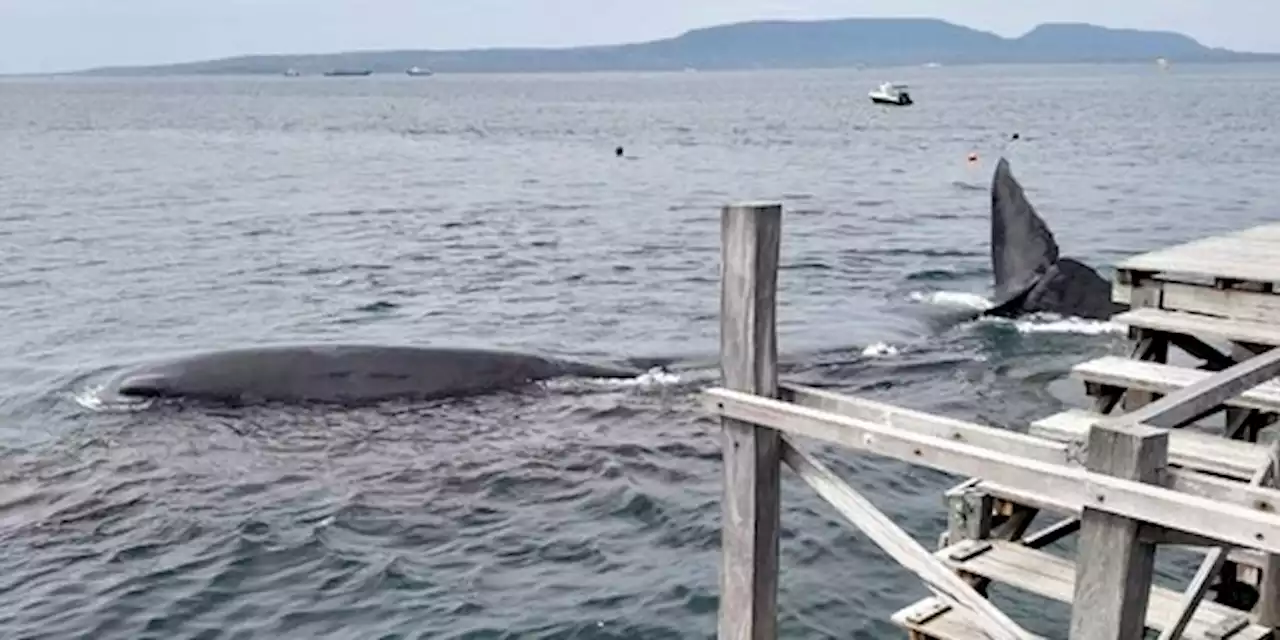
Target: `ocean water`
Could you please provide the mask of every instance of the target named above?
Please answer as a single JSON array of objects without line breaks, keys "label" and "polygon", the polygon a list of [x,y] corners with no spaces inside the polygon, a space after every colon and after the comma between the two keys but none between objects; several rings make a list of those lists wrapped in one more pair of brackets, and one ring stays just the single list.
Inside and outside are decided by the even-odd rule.
[{"label": "ocean water", "polygon": [[[1181,66],[1161,72],[1154,64],[718,73],[326,78],[8,79],[0,82],[0,601],[0,636],[8,638],[178,639],[353,638],[708,638],[716,632],[720,470],[716,425],[698,411],[696,392],[717,379],[719,207],[738,200],[779,200],[785,205],[779,337],[787,378],[1014,430],[1083,399],[1066,372],[1073,363],[1124,347],[1116,326],[1063,318],[958,323],[957,312],[982,306],[989,291],[987,189],[995,161],[1004,154],[1064,249],[1108,274],[1114,261],[1136,252],[1274,220],[1280,191],[1276,161],[1280,66]],[[94,385],[128,364],[188,351],[303,340],[508,347],[599,359],[672,358],[684,366],[617,384],[577,379],[457,401],[341,409],[171,406],[124,412],[95,404]],[[927,591],[788,473],[785,478],[781,628],[786,638],[895,638],[888,616]],[[960,479],[894,462],[818,447],[821,457],[930,549],[945,525],[941,492]],[[1039,632],[1064,637],[1066,610],[1012,593],[1002,603]],[[884,79],[909,82],[918,105],[906,110],[872,106],[865,93]],[[1171,580],[1187,569],[1176,561],[1163,569]]]}]

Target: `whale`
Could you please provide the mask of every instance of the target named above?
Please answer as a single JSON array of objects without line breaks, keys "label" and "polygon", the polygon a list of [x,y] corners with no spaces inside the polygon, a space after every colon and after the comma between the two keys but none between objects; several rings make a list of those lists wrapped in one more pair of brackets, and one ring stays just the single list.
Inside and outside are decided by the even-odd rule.
[{"label": "whale", "polygon": [[370,404],[393,400],[433,400],[464,397],[524,387],[537,382],[563,377],[619,379],[637,377],[643,372],[628,366],[611,366],[510,351],[469,348],[449,348],[352,344],[308,344],[248,347],[197,353],[149,362],[117,373],[99,392],[105,398],[124,402],[163,399],[183,399],[241,405],[259,403],[311,403],[353,405]]},{"label": "whale", "polygon": [[1112,301],[1112,284],[1091,267],[1076,259],[1062,256],[1052,232],[1036,211],[1013,174],[1007,159],[1001,158],[997,164],[991,190],[990,247],[994,284],[993,305],[981,315],[1010,318],[1033,313],[1049,312],[1065,316],[1104,321],[1129,308],[1125,305]]}]

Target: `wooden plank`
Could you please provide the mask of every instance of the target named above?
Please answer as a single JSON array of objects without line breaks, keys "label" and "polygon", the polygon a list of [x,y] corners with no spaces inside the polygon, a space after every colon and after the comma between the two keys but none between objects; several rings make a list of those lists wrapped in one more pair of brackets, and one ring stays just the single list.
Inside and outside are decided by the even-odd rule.
[{"label": "wooden plank", "polygon": [[1200,336],[1210,336],[1224,340],[1239,341],[1272,346],[1280,346],[1280,327],[1272,323],[1267,323],[1228,319],[1200,314],[1151,308],[1139,308],[1116,315],[1111,320],[1117,324],[1170,333]]},{"label": "wooden plank", "polygon": [[[1182,597],[1179,614],[1171,625],[1162,631],[1159,640],[1176,640],[1180,638],[1193,617],[1210,585],[1210,580],[1219,572],[1227,558],[1228,549],[1222,546],[1210,549]],[[1268,449],[1267,459],[1258,466],[1250,480],[1251,485],[1258,486],[1273,479],[1277,463],[1280,458],[1275,444]]]},{"label": "wooden plank", "polygon": [[[1042,511],[1078,518],[1082,510],[1071,505],[1042,495],[1034,495],[992,482],[981,480],[973,485],[973,490],[990,494],[999,500],[1032,506]],[[1246,566],[1260,568],[1265,566],[1267,556],[1257,550],[1233,548],[1228,555],[1229,560]],[[1189,546],[1178,544],[1166,544],[1193,553],[1204,553],[1204,546]],[[1172,489],[1185,492],[1187,483],[1179,483],[1180,476],[1174,476]],[[1238,483],[1213,479],[1233,487]],[[1197,488],[1193,482],[1192,487]]]},{"label": "wooden plank", "polygon": [[[1169,459],[1171,463],[1183,467],[1247,481],[1255,474],[1257,468],[1267,463],[1270,454],[1267,446],[1224,438],[1199,432],[1180,430],[1169,433]],[[1086,410],[1072,409],[1032,422],[1029,429],[1032,435],[1066,443],[1085,444],[1091,426],[1106,417]]]},{"label": "wooden plank", "polygon": [[[1167,363],[1170,345],[1170,341],[1167,335],[1140,329],[1130,330],[1130,341],[1134,346],[1147,345],[1142,360],[1158,363]],[[1155,401],[1161,395],[1134,389],[1127,389],[1122,392],[1120,406],[1122,412],[1130,412]],[[1115,408],[1114,404],[1107,402],[1111,409]]]},{"label": "wooden plank", "polygon": [[904,608],[892,615],[891,620],[900,627],[914,633],[913,638],[917,637],[923,640],[989,640],[993,637],[989,636],[966,609],[954,607],[935,597],[929,597]]},{"label": "wooden plank", "polygon": [[960,577],[954,573],[871,503],[851,488],[817,459],[801,450],[789,439],[784,437],[782,447],[783,459],[813,489],[866,536],[902,566],[919,576],[938,597],[953,606],[964,607],[974,621],[993,639],[1020,640],[1034,638],[1014,622]]},{"label": "wooden plank", "polygon": [[780,398],[793,404],[874,423],[889,429],[899,429],[981,447],[998,449],[1010,455],[1029,457],[1044,461],[1068,462],[1067,448],[1057,443],[1047,441],[1042,438],[986,426],[870,400],[831,392],[788,382],[781,382]]},{"label": "wooden plank", "polygon": [[[780,515],[780,438],[778,432],[725,416],[722,420],[724,472],[721,579],[718,637],[724,640],[774,640],[777,635],[777,598]],[[721,311],[721,376],[725,387],[767,397],[777,396],[776,293],[781,231],[781,207],[777,205],[744,205],[727,207],[722,212]]]},{"label": "wooden plank", "polygon": [[[1074,366],[1071,371],[1073,376],[1092,383],[1138,389],[1167,394],[1203,382],[1215,373],[1163,364],[1137,361],[1117,356],[1104,356]],[[1229,406],[1273,412],[1280,412],[1280,383],[1269,380],[1224,401]]]},{"label": "wooden plank", "polygon": [[1078,517],[1069,517],[1021,539],[1021,544],[1034,549],[1042,548],[1053,544],[1079,531],[1080,521]]},{"label": "wooden plank", "polygon": [[[967,542],[934,553],[954,570],[985,577],[997,582],[1062,603],[1071,604],[1075,588],[1075,563],[1065,558],[1047,552],[1029,548],[1015,542],[991,541],[991,550],[962,560],[954,560],[952,556],[964,558],[964,554],[956,554]],[[1158,630],[1166,629],[1177,617],[1182,593],[1155,585],[1151,590],[1145,623],[1147,627]],[[1208,630],[1238,614],[1237,610],[1212,602],[1202,602],[1183,636],[1189,638],[1206,638]],[[1269,637],[1270,629],[1255,624],[1247,627],[1237,635],[1230,636],[1231,640],[1261,640]]]},{"label": "wooden plank", "polygon": [[1280,296],[1272,293],[1260,293],[1234,289],[1217,289],[1209,286],[1156,280],[1150,280],[1136,287],[1116,282],[1112,283],[1112,299],[1126,304],[1142,290],[1157,290],[1161,308],[1171,310],[1220,317],[1232,320],[1266,323],[1280,316]]},{"label": "wooden plank", "polygon": [[947,536],[948,544],[966,539],[984,539],[990,536],[993,525],[994,498],[986,494],[971,491],[968,486],[963,485],[947,492],[945,496],[948,510],[947,516],[948,520]]},{"label": "wooden plank", "polygon": [[1280,275],[1280,225],[1270,224],[1251,228],[1228,234],[1206,238],[1134,256],[1119,263],[1117,269],[1155,273],[1182,274],[1218,279],[1228,279],[1266,283],[1278,281]]},{"label": "wooden plank", "polygon": [[1261,575],[1258,582],[1259,594],[1259,601],[1254,610],[1258,623],[1267,626],[1280,628],[1280,555],[1267,555],[1260,569]]},{"label": "wooden plank", "polygon": [[1109,419],[1109,424],[1143,424],[1156,427],[1171,428],[1181,427],[1210,413],[1225,402],[1277,376],[1280,372],[1280,348],[1258,355],[1219,372],[1214,373],[1188,386],[1180,388],[1152,403],[1131,412]]},{"label": "wooden plank", "polygon": [[[1078,536],[1080,557],[1088,560],[1077,563],[1070,636],[1074,640],[1130,640],[1142,637],[1154,572],[1155,544],[1141,540],[1139,533],[1142,521],[1099,510],[1087,503],[1081,516],[1081,529]],[[1089,435],[1086,468],[1092,472],[1148,484],[1157,484],[1168,460],[1168,431],[1140,424],[1102,424],[1092,426]]]},{"label": "wooden plank", "polygon": [[[709,389],[703,392],[704,406],[711,413],[777,429],[793,435],[807,437],[967,477],[980,477],[1033,494],[1042,494],[1081,510],[1086,503],[1099,509],[1243,547],[1280,553],[1280,517],[1275,511],[1280,502],[1280,492],[1225,481],[1214,499],[1090,473],[1082,468],[1012,456],[1004,452],[883,427],[877,424],[726,389]],[[1205,483],[1207,476],[1193,483]]]},{"label": "wooden plank", "polygon": [[1246,360],[1175,391],[1135,411],[1111,419],[1110,424],[1143,424],[1155,427],[1177,428],[1199,419],[1242,393],[1276,377],[1280,372],[1280,350],[1274,350]]}]

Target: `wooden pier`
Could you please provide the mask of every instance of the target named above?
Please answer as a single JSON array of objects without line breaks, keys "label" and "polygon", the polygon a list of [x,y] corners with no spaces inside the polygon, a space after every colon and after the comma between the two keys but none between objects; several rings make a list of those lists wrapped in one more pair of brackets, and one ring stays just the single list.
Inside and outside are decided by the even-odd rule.
[{"label": "wooden pier", "polygon": [[[1277,448],[1258,443],[1260,433],[1280,414],[1280,348],[1280,300],[1271,281],[1280,279],[1280,225],[1265,226],[1133,257],[1118,266],[1113,297],[1132,308],[1114,319],[1130,328],[1129,357],[1107,356],[1075,366],[1071,374],[1083,382],[1094,406],[1043,417],[1019,433],[778,381],[776,314],[782,211],[778,204],[729,206],[722,211],[721,387],[704,391],[704,407],[722,420],[724,456],[723,528],[719,638],[745,640],[776,638],[781,466],[783,462],[883,551],[922,580],[932,595],[892,616],[912,640],[1037,639],[986,599],[989,584],[1004,584],[1072,606],[1068,635],[1073,640],[1135,640],[1151,629],[1162,639],[1270,639],[1280,622],[1280,500]],[[949,528],[935,552],[919,544],[805,448],[804,438],[971,478],[945,494]],[[1181,592],[1152,585],[1155,551],[1164,544],[1202,553],[1202,566]],[[1051,554],[1045,548],[1076,534],[1077,558]],[[1191,368],[1168,363],[1171,346],[1204,364]],[[1032,521],[1040,514],[1056,516],[1056,522],[1032,533]],[[1205,419],[1223,414],[1225,427],[1206,427]]]}]

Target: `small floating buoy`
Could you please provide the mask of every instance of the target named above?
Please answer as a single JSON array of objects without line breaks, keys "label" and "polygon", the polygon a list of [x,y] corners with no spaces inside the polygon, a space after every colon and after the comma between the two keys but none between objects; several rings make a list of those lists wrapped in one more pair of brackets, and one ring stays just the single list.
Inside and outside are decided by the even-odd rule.
[{"label": "small floating buoy", "polygon": [[979,157],[976,152],[970,152],[967,159],[969,163],[973,163],[977,162]]},{"label": "small floating buoy", "polygon": [[1014,132],[1011,137],[1012,140],[1018,140],[1020,139],[1020,135],[1018,132]]},{"label": "small floating buoy", "polygon": [[615,153],[616,157],[623,157],[624,155],[624,149],[622,146],[618,146],[617,148],[616,146]]}]

